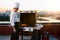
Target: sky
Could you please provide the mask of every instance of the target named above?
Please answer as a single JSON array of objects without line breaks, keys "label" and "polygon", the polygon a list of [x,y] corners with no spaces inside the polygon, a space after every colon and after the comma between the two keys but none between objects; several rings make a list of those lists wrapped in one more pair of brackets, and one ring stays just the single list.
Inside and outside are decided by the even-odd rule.
[{"label": "sky", "polygon": [[20,4],[20,5],[19,9],[24,10],[48,10],[46,11],[50,10],[55,11],[60,10],[60,0],[0,0],[0,8],[4,8],[2,7],[6,8],[10,8],[11,9],[13,5],[11,5],[15,2],[19,2]]}]

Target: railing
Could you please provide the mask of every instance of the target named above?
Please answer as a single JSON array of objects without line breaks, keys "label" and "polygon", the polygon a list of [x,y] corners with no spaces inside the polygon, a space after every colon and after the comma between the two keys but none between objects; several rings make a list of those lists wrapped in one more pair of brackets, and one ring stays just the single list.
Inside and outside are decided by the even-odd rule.
[{"label": "railing", "polygon": [[37,21],[35,22],[40,24],[41,23],[60,23],[60,20],[55,20],[57,21]]},{"label": "railing", "polygon": [[10,21],[0,21],[0,26],[10,26]]}]

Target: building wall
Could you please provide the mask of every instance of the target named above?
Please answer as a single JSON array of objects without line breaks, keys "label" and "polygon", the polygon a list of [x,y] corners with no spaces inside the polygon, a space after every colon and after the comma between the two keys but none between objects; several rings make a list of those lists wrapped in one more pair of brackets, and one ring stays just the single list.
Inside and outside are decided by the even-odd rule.
[{"label": "building wall", "polygon": [[[56,37],[59,37],[60,36],[60,24],[44,24],[44,27],[42,28],[42,31],[47,32],[48,31],[52,35]],[[12,28],[10,26],[0,26],[0,35],[10,35],[12,33]],[[24,34],[29,34],[28,32]],[[31,33],[30,34],[31,34]]]},{"label": "building wall", "polygon": [[12,31],[12,28],[9,26],[0,26],[0,35],[10,35]]}]

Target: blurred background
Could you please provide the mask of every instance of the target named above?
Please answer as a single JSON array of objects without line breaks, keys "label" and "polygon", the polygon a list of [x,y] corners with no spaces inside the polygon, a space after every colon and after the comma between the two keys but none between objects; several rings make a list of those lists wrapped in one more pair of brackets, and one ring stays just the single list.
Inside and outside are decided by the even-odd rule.
[{"label": "blurred background", "polygon": [[[12,10],[13,4],[14,2],[19,2],[20,3],[19,11],[18,11],[18,15],[21,16],[19,15],[20,13],[35,13],[36,14],[36,23],[41,24],[42,23],[43,24],[43,28],[40,30],[43,31],[41,32],[42,33],[42,32],[49,32],[49,40],[60,40],[60,0],[0,0],[0,40],[10,40],[10,37],[12,32],[12,29],[9,23],[10,22],[10,14]],[[30,27],[28,28],[27,26],[26,29],[27,29],[27,32],[23,32],[23,33],[25,36],[24,37],[25,40],[30,40],[31,39],[32,32],[30,32],[32,30],[33,27]],[[20,37],[22,36],[19,36],[20,40],[21,38]],[[21,34],[21,32],[18,33]],[[30,29],[29,28],[30,28]]]}]

